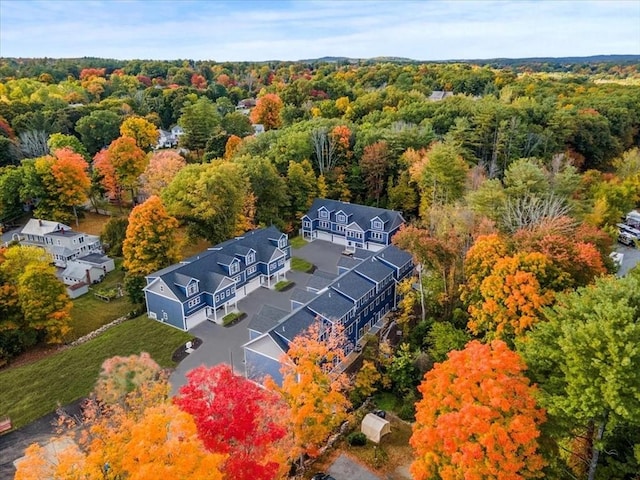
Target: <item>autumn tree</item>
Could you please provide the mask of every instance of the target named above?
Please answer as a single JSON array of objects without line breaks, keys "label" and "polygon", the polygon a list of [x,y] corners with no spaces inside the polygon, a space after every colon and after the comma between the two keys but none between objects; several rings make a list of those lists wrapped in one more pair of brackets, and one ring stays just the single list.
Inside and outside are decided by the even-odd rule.
[{"label": "autumn tree", "polygon": [[282,386],[278,387],[272,380],[266,382],[268,388],[274,389],[280,393],[290,408],[290,429],[295,441],[294,457],[305,453],[311,456],[317,456],[319,447],[333,430],[339,426],[347,417],[347,410],[350,404],[344,393],[348,385],[347,377],[332,368],[344,359],[345,338],[342,329],[338,326],[329,327],[318,321],[292,340],[286,355],[281,359]]},{"label": "autumn tree", "polygon": [[369,198],[375,199],[377,206],[383,192],[388,173],[390,167],[389,163],[390,157],[386,142],[377,142],[365,147],[360,161],[360,165],[368,191]]},{"label": "autumn tree", "polygon": [[[623,472],[637,472],[640,464],[640,438],[630,433],[640,428],[640,399],[631,386],[640,384],[640,353],[637,346],[640,341],[640,277],[637,270],[623,278],[601,277],[593,284],[559,296],[553,308],[545,311],[545,322],[540,322],[518,346],[541,390],[540,402],[549,412],[553,438],[559,445],[567,446],[567,440],[584,438],[587,447],[571,452],[582,460],[574,472],[591,480],[595,478],[626,478]],[[571,457],[563,453],[564,460],[570,464]]]},{"label": "autumn tree", "polygon": [[70,331],[69,321],[72,304],[61,281],[56,276],[49,254],[40,248],[28,246],[16,246],[0,250],[0,288],[3,294],[0,309],[4,314],[0,323],[0,344],[4,343],[2,337],[7,336],[14,339],[19,350],[11,349],[15,353],[42,340],[52,344],[63,342]]},{"label": "autumn tree", "polygon": [[144,171],[140,177],[141,188],[146,195],[160,195],[165,188],[169,185],[175,176],[186,164],[184,158],[177,152],[169,150],[163,150],[151,154],[149,158],[149,162]]},{"label": "autumn tree", "polygon": [[438,364],[427,374],[418,389],[422,396],[416,406],[416,420],[410,442],[416,454],[411,470],[414,479],[421,480],[436,478],[447,480],[466,478],[488,479],[495,478],[525,479],[543,477],[542,469],[545,463],[538,451],[539,426],[545,421],[545,413],[535,402],[536,391],[524,374],[525,366],[519,355],[513,352],[502,341],[493,341],[490,345],[474,341],[468,344],[464,350],[451,352],[447,360]]},{"label": "autumn tree", "polygon": [[178,224],[177,220],[168,214],[159,197],[152,196],[142,204],[135,207],[131,212],[125,238],[123,245],[124,267],[130,275],[144,276],[150,273],[168,266],[176,262],[178,258],[176,231]]},{"label": "autumn tree", "polygon": [[279,478],[285,473],[291,446],[291,437],[287,429],[288,421],[288,407],[277,393],[262,388],[241,376],[236,375],[227,364],[208,368],[202,366],[188,372],[186,385],[182,386],[174,402],[184,411],[192,415],[205,448],[212,452],[227,454],[223,469],[227,477],[239,480],[247,480],[251,479],[268,480]]},{"label": "autumn tree", "polygon": [[108,191],[121,201],[121,195],[123,190],[129,190],[131,194],[131,200],[135,203],[137,185],[139,176],[144,172],[147,164],[147,158],[143,150],[138,147],[135,140],[130,137],[120,137],[111,143],[106,151],[102,152],[95,156],[93,165],[103,177],[103,184]]},{"label": "autumn tree", "polygon": [[206,452],[198,436],[193,417],[167,402],[146,409],[140,414],[122,409],[113,410],[107,415],[97,417],[71,445],[54,452],[50,461],[43,461],[43,449],[36,444],[28,447],[24,460],[18,465],[15,478],[19,480],[33,480],[45,478],[62,479],[80,478],[94,480],[109,478],[126,478],[132,480],[145,480],[151,478],[169,478],[179,480],[201,478],[223,480],[222,464],[225,458],[222,454]]},{"label": "autumn tree", "polygon": [[162,197],[169,213],[187,224],[190,236],[204,238],[214,244],[219,243],[245,231],[238,231],[238,226],[246,224],[243,218],[247,215],[246,202],[250,192],[249,182],[240,165],[230,162],[216,162],[211,164],[189,165],[180,170],[171,183],[163,192]]},{"label": "autumn tree", "polygon": [[254,124],[260,124],[264,125],[265,130],[270,130],[279,128],[282,125],[281,112],[283,108],[283,103],[280,97],[276,94],[272,93],[268,93],[259,98],[258,99],[255,107],[251,112],[250,116],[251,120]]},{"label": "autumn tree", "polygon": [[36,216],[69,223],[73,219],[77,220],[76,208],[84,204],[87,200],[90,187],[90,179],[88,175],[88,164],[82,156],[68,148],[56,149],[53,156],[42,157],[35,161],[35,169],[40,178],[45,195],[41,197],[34,212]]},{"label": "autumn tree", "polygon": [[225,146],[225,150],[223,158],[226,160],[228,160],[232,158],[238,149],[240,144],[241,144],[242,140],[241,138],[235,135],[231,135],[228,139]]},{"label": "autumn tree", "polygon": [[81,155],[85,160],[89,161],[91,157],[83,144],[76,136],[59,133],[55,133],[50,135],[47,143],[50,151],[53,155],[58,149],[67,148]]},{"label": "autumn tree", "polygon": [[148,151],[157,144],[159,136],[159,132],[157,127],[147,120],[141,117],[135,116],[130,116],[125,119],[120,126],[120,133],[122,137],[129,137],[134,139],[137,146],[144,151]]}]

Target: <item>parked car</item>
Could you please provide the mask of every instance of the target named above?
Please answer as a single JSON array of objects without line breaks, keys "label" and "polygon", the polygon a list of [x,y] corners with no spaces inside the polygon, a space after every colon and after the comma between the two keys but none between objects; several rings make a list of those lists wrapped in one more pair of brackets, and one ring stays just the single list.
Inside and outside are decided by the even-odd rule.
[{"label": "parked car", "polygon": [[322,473],[316,473],[312,478],[312,480],[336,480],[335,478],[328,474]]}]

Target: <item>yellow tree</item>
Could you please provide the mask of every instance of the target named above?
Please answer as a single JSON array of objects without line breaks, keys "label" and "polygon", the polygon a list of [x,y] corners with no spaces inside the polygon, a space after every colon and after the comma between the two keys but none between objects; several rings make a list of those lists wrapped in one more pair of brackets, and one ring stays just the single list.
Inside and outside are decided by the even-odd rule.
[{"label": "yellow tree", "polygon": [[305,454],[316,457],[320,445],[325,441],[329,434],[337,428],[347,417],[347,413],[350,403],[344,393],[348,386],[348,378],[335,367],[344,359],[345,336],[340,325],[329,326],[318,321],[309,327],[307,331],[294,338],[285,357],[281,360],[283,380],[282,386],[278,387],[273,381],[267,381],[267,387],[279,391],[291,409],[291,430],[297,448],[294,456]]},{"label": "yellow tree", "polygon": [[176,230],[178,226],[178,221],[167,213],[159,197],[153,196],[142,204],[135,207],[129,217],[129,224],[127,228],[126,237],[123,244],[124,266],[129,274],[143,276],[173,264],[178,260],[178,248],[176,236]]},{"label": "yellow tree", "polygon": [[134,139],[138,147],[146,151],[148,151],[157,144],[159,136],[159,132],[157,127],[147,120],[141,117],[135,116],[130,116],[124,120],[120,127],[120,132],[122,136],[129,137]]}]

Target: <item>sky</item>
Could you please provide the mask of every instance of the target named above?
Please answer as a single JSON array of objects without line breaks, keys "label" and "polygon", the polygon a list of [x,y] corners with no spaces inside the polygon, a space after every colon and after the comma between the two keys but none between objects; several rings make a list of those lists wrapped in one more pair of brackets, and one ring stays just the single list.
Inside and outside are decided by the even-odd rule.
[{"label": "sky", "polygon": [[473,0],[439,1],[388,0],[384,1],[352,0],[62,0],[0,0],[0,57],[40,57],[63,58],[88,56],[126,60],[131,59],[240,61],[295,60],[334,56],[369,58],[384,56],[404,57],[416,60],[437,60],[581,56],[608,54],[640,54],[640,0],[620,0],[589,1],[583,0],[489,1]]}]

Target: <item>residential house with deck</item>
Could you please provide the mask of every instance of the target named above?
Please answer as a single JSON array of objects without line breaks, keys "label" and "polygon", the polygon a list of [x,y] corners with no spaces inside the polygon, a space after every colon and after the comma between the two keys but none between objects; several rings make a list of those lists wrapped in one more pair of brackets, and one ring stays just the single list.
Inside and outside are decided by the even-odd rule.
[{"label": "residential house with deck", "polygon": [[254,230],[219,244],[181,262],[147,276],[144,290],[149,317],[183,330],[187,330],[206,320],[221,323],[224,316],[237,309],[237,301],[260,287],[271,287],[284,278],[290,267],[290,247],[287,235],[272,227]]},{"label": "residential house with deck", "polygon": [[365,334],[377,332],[383,325],[385,315],[396,309],[399,298],[397,283],[412,274],[414,266],[411,255],[391,244],[376,252],[362,249],[356,250],[351,258],[349,267],[338,267],[338,275],[324,273],[314,281],[310,281],[307,289],[292,293],[291,302],[292,312],[282,315],[282,310],[264,307],[249,325],[249,341],[243,346],[247,378],[260,382],[268,375],[281,385],[280,361],[294,338],[306,330],[314,321],[321,321],[327,327],[338,324],[342,325],[348,341],[347,354],[362,340]]},{"label": "residential house with deck", "polygon": [[353,251],[357,248],[375,251],[379,250],[390,244],[393,236],[405,222],[401,212],[328,199],[316,199],[307,213],[302,218],[301,236],[308,240],[320,239],[344,245],[347,250]]},{"label": "residential house with deck", "polygon": [[72,261],[91,254],[102,254],[102,246],[98,236],[75,231],[68,226],[59,222],[37,219],[30,219],[20,232],[20,244],[41,247],[51,254],[54,263],[57,267],[66,268]]}]

